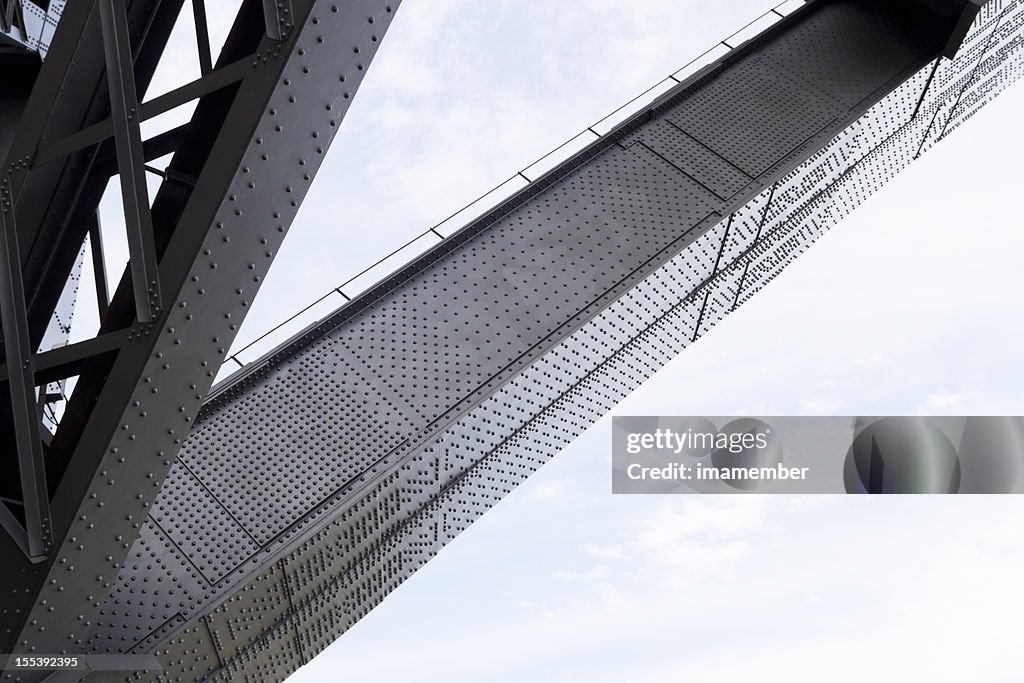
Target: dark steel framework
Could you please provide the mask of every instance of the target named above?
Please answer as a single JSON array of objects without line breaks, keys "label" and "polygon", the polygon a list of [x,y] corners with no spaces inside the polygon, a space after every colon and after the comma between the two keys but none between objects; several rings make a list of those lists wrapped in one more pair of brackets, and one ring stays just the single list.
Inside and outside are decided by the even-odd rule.
[{"label": "dark steel framework", "polygon": [[[3,364],[0,368],[0,470],[0,521],[2,650],[66,650],[89,629],[195,416],[399,3],[395,1],[244,0],[217,60],[213,63],[203,0],[193,0],[201,77],[162,95],[143,101],[184,0],[82,0],[66,7],[44,58],[29,45],[0,53],[4,73],[13,76],[2,92],[0,148],[0,311],[3,315]],[[101,325],[96,337],[50,350],[39,348],[88,237],[95,265]],[[105,280],[97,207],[109,178],[119,176],[130,259],[119,285],[111,292]],[[41,424],[47,384],[74,377],[78,382],[52,434]],[[196,106],[190,122],[144,140],[140,123],[193,101]],[[152,200],[148,194],[145,173],[156,170],[163,180]],[[149,163],[170,155],[165,169],[154,169]]]},{"label": "dark steel framework", "polygon": [[[180,292],[169,290],[167,254],[156,240],[162,302],[145,301],[127,272],[110,306],[124,317],[159,314],[146,363],[133,366],[131,404],[96,442],[110,447],[82,500],[72,530],[55,524],[61,542],[43,580],[28,585],[16,616],[19,650],[156,653],[165,670],[133,673],[128,680],[281,680],[328,645],[433,554],[655,370],[755,293],[860,201],[1020,76],[1024,65],[1024,1],[994,0],[986,4],[948,0],[816,0],[680,84],[642,112],[213,391],[193,424],[191,418],[221,361],[238,311],[244,310],[252,290],[210,304],[208,296],[245,282],[250,270],[211,281],[225,243],[265,237],[267,226],[287,223],[274,213],[289,194],[266,198],[244,193],[261,159],[280,172],[282,147],[268,150],[258,121],[250,147],[233,159],[243,170],[195,255]],[[117,156],[117,126],[87,126],[40,150],[33,165],[112,136]],[[266,112],[292,98],[300,69],[314,70],[305,87],[319,88],[318,65],[309,57],[283,70]],[[208,170],[171,162],[164,185],[201,189]],[[175,373],[202,358],[203,386]],[[262,40],[273,40],[274,14],[263,4],[252,16],[271,17]],[[316,29],[292,50],[313,52]],[[173,414],[186,417],[152,422],[150,410]],[[22,259],[24,283],[32,283],[31,259]],[[159,230],[160,195],[153,203],[153,231]],[[87,575],[65,573],[69,563],[87,568]],[[81,230],[98,229],[93,209]]]}]

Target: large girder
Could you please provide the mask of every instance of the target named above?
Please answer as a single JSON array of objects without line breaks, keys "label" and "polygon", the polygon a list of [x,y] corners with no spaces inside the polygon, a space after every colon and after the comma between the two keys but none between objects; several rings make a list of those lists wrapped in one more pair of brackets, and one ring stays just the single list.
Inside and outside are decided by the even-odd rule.
[{"label": "large girder", "polygon": [[334,640],[462,530],[650,374],[755,293],[842,216],[1019,76],[1024,66],[1024,2],[996,0],[979,9],[951,3],[820,0],[807,5],[679,85],[639,114],[318,323],[223,383],[208,399],[83,644],[92,652],[156,652],[169,680],[231,680],[246,674],[279,681]]},{"label": "large girder", "polygon": [[[23,291],[4,289],[22,312],[4,316],[5,335],[13,342],[0,369],[0,384],[17,417],[25,413],[18,396],[35,411],[32,387],[63,377],[78,376],[77,384],[33,480],[45,470],[41,493],[31,499],[42,507],[53,540],[24,555],[15,534],[0,533],[2,603],[0,651],[43,652],[80,650],[126,556],[191,425],[399,4],[397,0],[243,2],[218,58],[196,82],[140,104],[183,0],[97,0],[71,3],[65,11],[10,142],[3,177],[5,234],[13,237],[9,272],[19,275]],[[131,261],[109,302],[96,338],[48,352],[35,353],[87,233],[97,233],[96,206],[111,173],[121,174]],[[141,120],[198,98],[190,123],[147,141],[138,135]],[[174,152],[151,204],[141,175],[143,160]],[[33,454],[2,432],[5,469],[25,473]],[[34,521],[26,516],[31,541]]]}]

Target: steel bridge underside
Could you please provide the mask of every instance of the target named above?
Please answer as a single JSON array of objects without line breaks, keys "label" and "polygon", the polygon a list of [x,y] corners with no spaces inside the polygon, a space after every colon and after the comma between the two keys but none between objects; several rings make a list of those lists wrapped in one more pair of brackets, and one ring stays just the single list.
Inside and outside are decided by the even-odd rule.
[{"label": "steel bridge underside", "polygon": [[[652,105],[318,323],[213,389],[173,458],[166,459],[167,445],[131,444],[133,483],[106,494],[115,514],[140,507],[134,498],[144,485],[160,489],[123,544],[127,554],[99,577],[88,562],[73,576],[56,572],[45,590],[63,600],[61,612],[49,617],[37,597],[33,613],[46,624],[46,635],[22,633],[68,652],[155,653],[164,670],[90,675],[91,680],[281,680],[324,649],[458,534],[645,379],[765,285],[839,219],[1022,74],[1024,0],[814,0],[665,93]],[[142,482],[154,461],[172,463],[165,475]],[[93,609],[83,628],[73,611],[85,603]],[[71,546],[60,548],[60,557],[74,558]],[[196,299],[186,283],[181,298]]]},{"label": "steel bridge underside", "polygon": [[968,9],[969,18],[935,9],[940,3],[823,0],[804,7],[679,85],[635,117],[326,318],[218,386],[206,403],[83,646],[95,652],[156,652],[166,670],[151,677],[228,680],[244,674],[279,680],[321,651],[447,543],[645,378],[762,287],[826,229],[926,148],[937,142],[1019,75],[1021,6],[1011,0]]}]

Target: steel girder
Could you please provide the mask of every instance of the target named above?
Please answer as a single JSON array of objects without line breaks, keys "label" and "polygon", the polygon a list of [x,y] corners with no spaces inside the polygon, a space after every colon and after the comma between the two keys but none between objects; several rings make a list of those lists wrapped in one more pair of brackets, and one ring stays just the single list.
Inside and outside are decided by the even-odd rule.
[{"label": "steel girder", "polygon": [[[110,173],[97,170],[92,162],[103,146],[96,144],[40,163],[37,150],[107,116],[105,64],[98,25],[90,22],[91,3],[77,3],[60,24],[63,28],[53,53],[41,68],[38,56],[30,58],[0,55],[5,69],[19,86],[6,83],[1,97],[9,114],[0,137],[0,158],[4,159],[1,178],[6,199],[4,220],[10,231],[10,244],[16,244],[20,262],[11,261],[4,266],[18,274],[21,292],[13,297],[19,322],[6,328],[26,326],[27,341],[17,355],[15,366],[32,365],[36,371],[35,381],[26,374],[21,383],[31,387],[45,382],[38,371],[44,367],[44,374],[60,374],[58,367],[70,359],[82,361],[92,352],[110,351],[110,339],[99,350],[92,345],[65,348],[55,357],[37,353],[79,254],[84,237]],[[162,3],[140,0],[129,7],[126,18],[135,48],[134,80],[139,94],[145,91],[173,23],[174,1]],[[38,430],[19,419],[19,428],[0,430],[0,469],[12,473],[25,468],[16,455],[37,447]],[[27,392],[7,392],[9,358],[6,352],[0,375],[0,423],[10,424],[28,401]],[[48,458],[49,494],[63,470],[56,457]],[[11,485],[19,477],[13,476],[0,480],[0,490],[6,498],[20,498]],[[37,490],[31,503],[23,485],[20,492],[26,507],[45,507],[45,497]],[[28,447],[15,441],[12,434],[30,432]],[[29,526],[23,533],[40,537],[45,530]],[[77,374],[73,370],[59,378]],[[38,550],[39,537],[32,544]]]},{"label": "steel girder", "polygon": [[938,60],[963,25],[960,14],[943,14],[917,4],[859,0],[821,0],[802,9],[669,92],[651,107],[340,309],[219,386],[206,403],[85,643],[92,652],[156,652],[166,669],[131,676],[167,680],[281,679],[327,646],[442,547],[650,374],[756,292],[851,208],[1021,74],[1024,2],[994,0],[952,42],[967,40],[953,61]]},{"label": "steel girder", "polygon": [[30,0],[0,0],[0,55],[17,51],[33,52],[45,57],[47,51],[65,4],[65,0],[43,0],[38,4]]},{"label": "steel girder", "polygon": [[[54,541],[37,564],[22,556],[11,536],[0,534],[2,603],[0,649],[7,651],[74,651],[80,649],[144,520],[240,325],[400,2],[393,0],[243,2],[218,61],[201,79],[141,105],[132,90],[144,91],[182,4],[181,0],[96,0],[67,6],[9,149],[4,169],[5,229],[22,239],[10,263],[22,267],[22,322],[5,314],[3,327],[20,342],[18,362],[1,367],[3,384],[34,386],[60,376],[78,375],[78,384],[45,456],[50,514]],[[137,261],[128,269],[114,293],[97,338],[51,352],[33,354],[87,233],[96,229],[95,204],[111,172],[135,175],[126,207],[129,235],[137,230],[139,256],[148,258],[140,291]],[[189,124],[147,142],[138,137],[139,121],[198,97],[198,105]],[[151,207],[138,177],[141,160],[174,151]]]}]

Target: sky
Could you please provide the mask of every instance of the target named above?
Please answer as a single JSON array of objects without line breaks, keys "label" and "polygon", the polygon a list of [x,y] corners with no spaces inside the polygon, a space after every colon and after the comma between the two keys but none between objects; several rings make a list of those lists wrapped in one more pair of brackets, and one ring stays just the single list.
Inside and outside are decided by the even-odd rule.
[{"label": "sky", "polygon": [[[601,420],[456,540],[291,680],[449,681],[632,682],[860,681],[864,679],[997,682],[1020,680],[1018,657],[1024,556],[1023,504],[1018,497],[611,496],[610,419]],[[868,201],[752,299],[615,408],[618,415],[1023,414],[1020,302],[1024,285],[1017,201],[1022,183],[1024,85],[1012,88]],[[580,0],[570,3],[499,0],[405,0],[238,337],[241,345],[501,181],[768,9],[758,0],[709,3],[692,0]],[[192,79],[199,69],[190,49],[187,10],[174,59],[158,75],[153,94]],[[114,189],[103,200],[112,273],[121,253]],[[221,37],[233,4],[222,3],[210,24]],[[88,287],[83,289],[79,330],[89,331]],[[152,132],[188,115],[181,110],[149,126]]]}]

